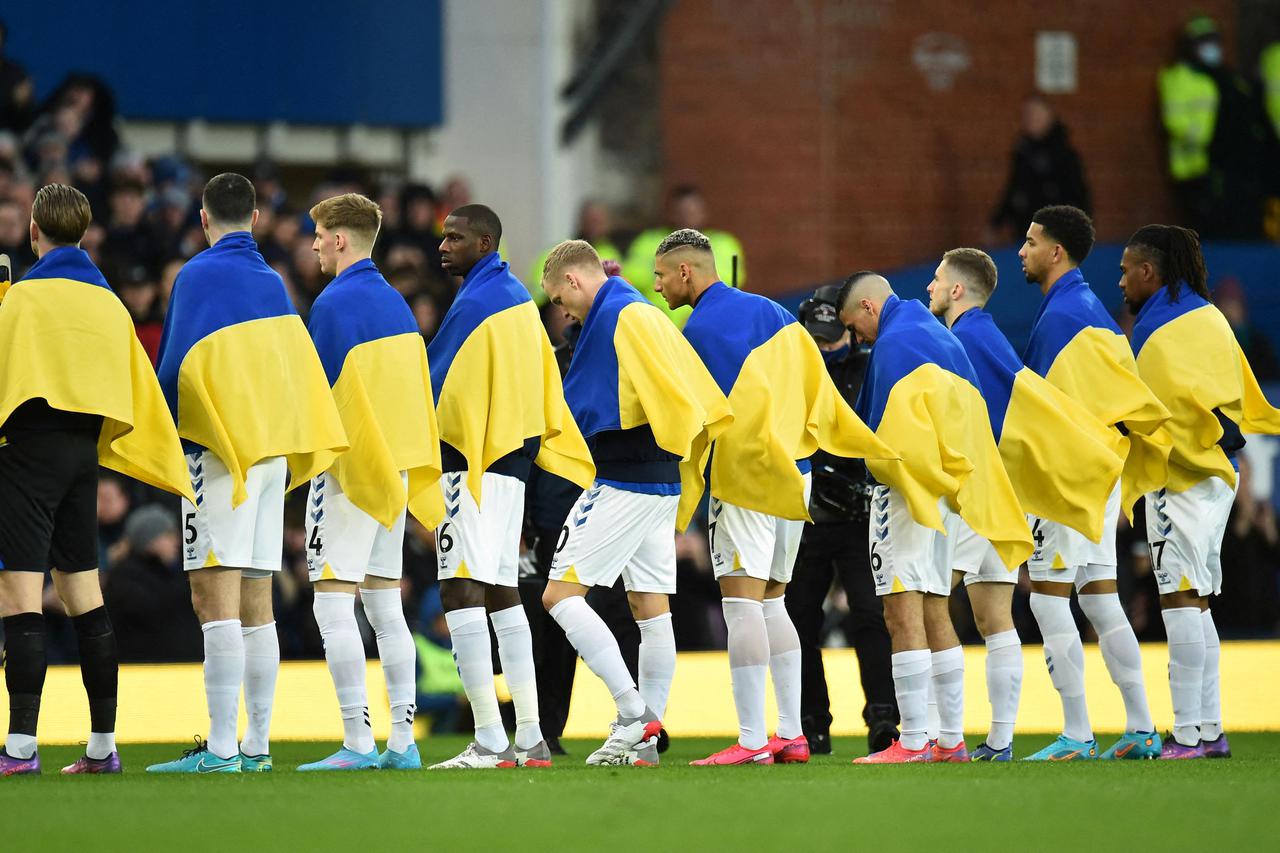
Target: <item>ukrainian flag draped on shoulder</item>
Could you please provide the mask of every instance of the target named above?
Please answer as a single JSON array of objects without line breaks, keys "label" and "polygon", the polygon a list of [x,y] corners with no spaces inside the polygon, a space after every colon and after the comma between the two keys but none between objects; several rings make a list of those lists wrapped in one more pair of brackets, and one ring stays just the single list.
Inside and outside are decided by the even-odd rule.
[{"label": "ukrainian flag draped on shoulder", "polygon": [[595,476],[590,454],[564,398],[561,378],[552,348],[530,294],[495,251],[481,259],[466,276],[457,295],[427,350],[441,438],[467,459],[468,488],[479,503],[482,473],[501,457],[520,449],[528,438],[541,438],[541,446],[535,461],[538,466],[586,489],[590,487]]},{"label": "ukrainian flag draped on shoulder", "polygon": [[856,406],[858,413],[877,434],[891,441],[903,457],[899,460],[867,460],[868,468],[877,481],[900,492],[917,524],[944,531],[937,503],[943,497],[977,534],[989,540],[1006,566],[1016,568],[1033,550],[1026,519],[1000,457],[976,375],[962,346],[919,301],[889,296],[881,310],[878,334]]},{"label": "ukrainian flag draped on shoulder", "polygon": [[325,374],[313,345],[277,274],[264,262],[249,232],[232,232],[187,262],[175,282],[161,342],[158,373],[161,385],[182,439],[213,452],[233,476],[233,507],[247,498],[244,483],[249,468],[267,458],[285,457],[291,474],[290,488],[297,487],[328,468],[348,444]]},{"label": "ukrainian flag draped on shoulder", "polygon": [[[372,261],[366,258],[348,267],[325,288],[312,307],[307,325],[333,393],[351,449],[336,460],[330,470],[354,504],[390,530],[405,507],[428,528],[434,528],[443,516],[443,501],[438,485],[441,469],[439,436],[425,345],[406,301],[385,280]],[[408,472],[407,491],[400,472]]]},{"label": "ukrainian flag draped on shoulder", "polygon": [[816,344],[794,317],[770,299],[731,288],[719,281],[701,294],[684,328],[684,334],[728,399],[734,422],[715,442],[711,463],[711,495],[744,508],[794,520],[809,519],[803,477],[796,461],[805,460],[820,448],[835,455],[872,460],[897,459],[897,454],[867,428],[835,389]]},{"label": "ukrainian flag draped on shoulder", "polygon": [[1096,542],[1102,537],[1106,502],[1120,476],[1124,461],[1119,452],[1119,436],[1080,404],[1023,364],[988,312],[973,307],[957,317],[951,330],[961,343],[975,371],[1002,460],[1023,510],[1074,529]]},{"label": "ukrainian flag draped on shoulder", "polygon": [[1126,459],[1121,481],[1123,507],[1129,518],[1137,497],[1165,486],[1168,478],[1168,459],[1172,441],[1164,425],[1171,414],[1139,376],[1132,352],[1120,329],[1090,289],[1079,270],[1071,270],[1058,279],[1048,291],[1035,320],[1023,360],[1027,366],[1079,402],[1107,426],[1118,427],[1120,454]]},{"label": "ukrainian flag draped on shoulder", "polygon": [[1280,434],[1280,412],[1267,401],[1224,315],[1214,306],[1184,285],[1175,301],[1166,286],[1159,289],[1142,308],[1136,318],[1132,343],[1140,376],[1173,415],[1167,425],[1173,445],[1169,461],[1168,490],[1182,492],[1204,479],[1216,476],[1234,486],[1237,473],[1219,443],[1225,432],[1218,413],[1238,425],[1242,433]]},{"label": "ukrainian flag draped on shoulder", "polygon": [[612,277],[601,287],[584,322],[564,384],[565,397],[585,438],[601,432],[649,425],[659,448],[680,457],[681,498],[677,515],[678,529],[686,528],[705,490],[703,477],[712,441],[726,430],[733,420],[727,400],[691,346],[664,314],[649,303],[635,288],[619,277]]},{"label": "ukrainian flag draped on shoulder", "polygon": [[42,397],[54,409],[102,416],[104,420],[97,448],[101,465],[153,486],[194,499],[180,444],[151,364],[136,334],[130,315],[86,253],[77,247],[65,246],[51,250],[33,265],[23,279],[4,290],[0,308],[0,425],[22,402]]}]

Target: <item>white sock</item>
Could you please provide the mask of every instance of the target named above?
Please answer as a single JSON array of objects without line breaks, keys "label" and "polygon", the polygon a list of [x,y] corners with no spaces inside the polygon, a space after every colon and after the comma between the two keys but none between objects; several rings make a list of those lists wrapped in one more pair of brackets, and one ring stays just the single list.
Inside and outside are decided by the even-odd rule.
[{"label": "white sock", "polygon": [[641,636],[638,660],[638,690],[645,703],[660,719],[664,717],[676,666],[676,647],[671,613],[667,612],[654,617],[636,622]]},{"label": "white sock", "polygon": [[939,738],[941,724],[936,689],[931,676],[926,687],[926,709],[925,726],[927,739],[935,741]]},{"label": "white sock", "polygon": [[935,688],[940,724],[939,728],[938,745],[946,750],[959,745],[963,740],[964,676],[964,656],[962,646],[958,646],[931,653],[932,682]]},{"label": "white sock", "polygon": [[240,694],[245,672],[245,646],[239,619],[206,622],[202,627],[204,646],[204,679],[210,722],[208,745],[210,751],[220,758],[229,759],[237,755],[238,746],[236,741]]},{"label": "white sock", "polygon": [[1053,685],[1060,695],[1064,714],[1063,735],[1074,740],[1086,742],[1094,740],[1085,697],[1083,649],[1081,639],[1072,616],[1069,598],[1031,592],[1030,605],[1044,639],[1044,655]]},{"label": "white sock", "polygon": [[931,681],[931,652],[927,649],[914,649],[892,654],[891,659],[893,677],[901,721],[901,730],[900,742],[904,748],[915,750],[923,749],[928,741],[926,725],[928,687]]},{"label": "white sock", "polygon": [[993,749],[1003,749],[1011,745],[1019,702],[1023,668],[1022,647],[1016,630],[1011,630],[986,637],[986,676],[988,695],[991,707],[991,724],[986,744]]},{"label": "white sock", "polygon": [[1221,703],[1219,674],[1220,654],[1220,641],[1211,610],[1201,611],[1202,625],[1206,651],[1203,674],[1200,736],[1206,742],[1216,740],[1222,733]]},{"label": "white sock", "polygon": [[280,659],[279,645],[275,622],[264,625],[243,628],[245,664],[244,671],[244,694],[247,719],[246,733],[239,749],[246,755],[258,755],[269,754],[269,732]]},{"label": "white sock", "polygon": [[1111,678],[1122,694],[1127,715],[1127,732],[1154,732],[1154,727],[1147,699],[1142,671],[1141,653],[1136,636],[1116,592],[1100,594],[1079,595],[1080,606],[1098,634],[1100,649]]},{"label": "white sock", "polygon": [[314,596],[313,611],[324,645],[325,657],[335,688],[344,730],[343,746],[364,755],[375,748],[369,717],[366,678],[366,656],[354,612],[355,594],[341,592],[316,592]]},{"label": "white sock", "polygon": [[768,637],[762,602],[747,599],[727,597],[722,599],[722,606],[727,628],[727,641],[733,693],[739,721],[739,744],[744,748],[754,750],[763,748],[768,742],[765,720],[765,685],[770,656]]},{"label": "white sock", "polygon": [[537,687],[530,627],[523,605],[518,604],[490,615],[499,646],[499,656],[507,686],[512,698],[516,715],[515,743],[518,749],[530,749],[544,739],[540,727]]},{"label": "white sock", "polygon": [[778,713],[777,735],[781,738],[792,739],[802,736],[800,717],[801,677],[801,649],[798,634],[785,606],[785,596],[763,600],[763,609],[770,652],[769,667],[773,683]]},{"label": "white sock", "polygon": [[574,595],[563,599],[548,612],[564,631],[568,639],[590,670],[603,681],[616,702],[619,716],[629,718],[640,717],[645,709],[645,702],[641,697],[622,657],[617,641],[604,622],[587,603],[583,597]]},{"label": "white sock", "polygon": [[462,683],[472,709],[477,743],[487,749],[497,752],[505,751],[510,744],[502,725],[494,681],[492,661],[492,648],[486,611],[482,606],[449,611],[446,618],[452,640],[454,656]]},{"label": "white sock", "polygon": [[98,760],[107,758],[112,752],[116,751],[115,732],[104,733],[90,732],[86,748],[86,756],[93,759]]},{"label": "white sock", "polygon": [[37,737],[13,732],[7,734],[4,749],[5,753],[11,757],[24,760],[30,759],[37,752]]},{"label": "white sock", "polygon": [[1205,657],[1205,636],[1199,609],[1194,607],[1165,609],[1161,611],[1168,640],[1169,657],[1168,674],[1174,717],[1173,738],[1184,746],[1194,747],[1200,740],[1201,707]]},{"label": "white sock", "polygon": [[416,647],[405,618],[400,588],[360,589],[361,601],[366,617],[374,631],[387,690],[391,714],[391,731],[387,741],[388,749],[402,753],[414,744],[413,729],[416,710]]}]

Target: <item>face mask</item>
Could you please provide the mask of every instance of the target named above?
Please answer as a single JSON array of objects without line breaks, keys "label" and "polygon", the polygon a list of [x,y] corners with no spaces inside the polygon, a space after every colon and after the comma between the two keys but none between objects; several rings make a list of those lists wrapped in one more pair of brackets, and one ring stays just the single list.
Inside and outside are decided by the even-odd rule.
[{"label": "face mask", "polygon": [[1223,52],[1221,44],[1214,42],[1205,42],[1198,46],[1196,50],[1197,57],[1206,67],[1217,67],[1221,65],[1223,60]]}]

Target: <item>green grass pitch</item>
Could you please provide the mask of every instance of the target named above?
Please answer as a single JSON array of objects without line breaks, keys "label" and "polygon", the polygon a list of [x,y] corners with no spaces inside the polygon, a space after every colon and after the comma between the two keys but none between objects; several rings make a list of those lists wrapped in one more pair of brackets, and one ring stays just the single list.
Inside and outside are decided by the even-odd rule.
[{"label": "green grass pitch", "polygon": [[[595,742],[567,742],[571,754],[545,770],[297,774],[291,768],[335,749],[331,743],[276,743],[274,773],[241,776],[155,777],[141,772],[148,763],[176,758],[180,745],[124,746],[125,777],[61,777],[56,770],[79,755],[79,747],[43,747],[44,777],[0,779],[1,849],[17,851],[72,850],[286,850],[373,853],[393,849],[440,850],[835,850],[1024,851],[1183,850],[1214,853],[1280,849],[1280,733],[1230,735],[1235,758],[1220,761],[855,767],[848,763],[866,744],[857,738],[836,739],[834,757],[817,757],[807,766],[691,768],[686,763],[728,743],[698,739],[675,740],[659,768],[589,768],[580,764]],[[462,738],[436,738],[420,743],[425,760],[442,760],[466,745]],[[1043,736],[1021,736],[1014,747],[1026,755],[1049,740]]]}]

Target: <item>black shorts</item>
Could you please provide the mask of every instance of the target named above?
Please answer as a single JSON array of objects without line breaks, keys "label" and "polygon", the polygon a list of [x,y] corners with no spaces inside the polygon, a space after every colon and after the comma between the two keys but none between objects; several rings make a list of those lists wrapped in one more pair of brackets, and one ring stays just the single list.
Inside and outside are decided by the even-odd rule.
[{"label": "black shorts", "polygon": [[87,430],[68,431],[14,432],[4,436],[4,443],[0,444],[0,567],[5,570],[42,572],[53,567],[64,572],[78,572],[98,568],[97,486],[98,476],[97,434]]}]

